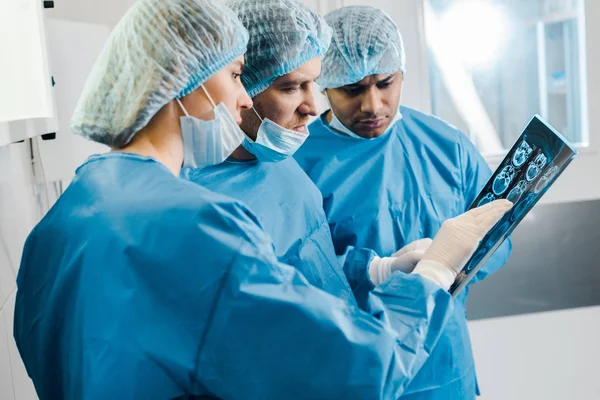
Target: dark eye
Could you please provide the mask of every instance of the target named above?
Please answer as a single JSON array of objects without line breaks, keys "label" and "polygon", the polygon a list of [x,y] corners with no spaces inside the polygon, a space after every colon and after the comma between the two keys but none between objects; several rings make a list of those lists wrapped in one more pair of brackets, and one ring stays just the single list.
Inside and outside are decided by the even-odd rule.
[{"label": "dark eye", "polygon": [[234,80],[238,80],[241,76],[241,74],[239,73],[233,73],[232,75]]},{"label": "dark eye", "polygon": [[380,89],[384,89],[390,87],[392,83],[393,82],[388,81],[386,82],[382,82],[377,85]]},{"label": "dark eye", "polygon": [[291,87],[287,88],[284,88],[283,91],[287,94],[293,94],[297,92],[298,88],[299,87]]}]

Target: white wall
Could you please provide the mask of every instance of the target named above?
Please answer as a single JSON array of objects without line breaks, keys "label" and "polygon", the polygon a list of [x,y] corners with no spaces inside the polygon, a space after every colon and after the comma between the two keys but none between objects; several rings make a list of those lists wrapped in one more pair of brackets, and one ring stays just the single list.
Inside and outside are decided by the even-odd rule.
[{"label": "white wall", "polygon": [[108,147],[92,142],[74,134],[70,131],[70,121],[88,76],[109,35],[110,31],[109,26],[93,23],[75,22],[63,19],[48,18],[46,22],[46,27],[52,74],[56,83],[54,88],[57,105],[57,118],[60,127],[54,140],[40,141],[40,150],[45,172],[45,177],[50,181],[70,181],[78,166],[82,164],[90,154],[106,152]]},{"label": "white wall", "polygon": [[600,307],[579,309],[476,321],[469,324],[481,392],[483,400],[563,400],[568,399],[595,400],[600,398],[600,384],[597,361],[600,357]]},{"label": "white wall", "polygon": [[23,244],[27,235],[39,217],[33,194],[32,168],[29,155],[29,148],[27,143],[0,147],[0,399],[22,399],[27,400],[35,398],[35,393],[18,354],[12,333],[14,304],[16,285],[15,281]]}]

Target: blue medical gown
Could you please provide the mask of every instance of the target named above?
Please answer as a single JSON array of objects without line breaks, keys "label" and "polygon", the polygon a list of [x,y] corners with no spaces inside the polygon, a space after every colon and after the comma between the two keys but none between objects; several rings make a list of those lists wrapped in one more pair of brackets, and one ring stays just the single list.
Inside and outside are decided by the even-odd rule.
[{"label": "blue medical gown", "polygon": [[[297,160],[321,191],[337,254],[350,259],[360,257],[371,249],[383,256],[388,256],[412,241],[427,237],[433,238],[444,221],[466,211],[491,175],[491,171],[477,150],[463,134],[453,127],[436,118],[406,107],[400,107],[403,118],[383,136],[370,140],[354,138],[333,131],[325,120],[325,113],[310,126],[311,135],[296,155]],[[475,396],[475,370],[466,318],[465,305],[467,290],[457,297],[454,313],[431,357],[408,388],[406,393],[422,392],[421,398],[447,399],[447,386],[451,384],[456,389],[452,398],[467,399]],[[505,242],[477,275],[476,281],[499,269],[506,261],[510,253],[510,242]],[[359,270],[345,266],[345,270],[359,301],[373,285],[360,277],[366,275]]]},{"label": "blue medical gown", "polygon": [[333,246],[330,229],[322,205],[322,197],[319,190],[293,158],[288,158],[280,162],[260,162],[256,160],[236,160],[231,158],[221,164],[201,169],[183,169],[182,176],[212,191],[229,196],[240,201],[247,206],[258,219],[264,230],[273,240],[276,254],[280,262],[293,266],[303,274],[310,284],[355,304],[354,296],[338,260]]},{"label": "blue medical gown", "polygon": [[70,186],[27,238],[19,273],[15,318],[15,338],[23,361],[41,399],[166,399],[184,396],[204,396],[228,399],[286,399],[303,398],[390,399],[401,393],[434,347],[453,307],[449,295],[420,277],[398,274],[371,294],[368,311],[361,310],[309,284],[298,270],[277,262],[272,243],[253,216],[241,203],[179,178],[153,159],[126,153],[111,153],[90,158],[78,171]]}]

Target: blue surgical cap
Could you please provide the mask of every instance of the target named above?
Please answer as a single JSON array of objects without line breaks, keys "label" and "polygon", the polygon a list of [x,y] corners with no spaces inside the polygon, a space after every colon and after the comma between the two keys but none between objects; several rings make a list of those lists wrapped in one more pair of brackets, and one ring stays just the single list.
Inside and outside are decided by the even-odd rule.
[{"label": "blue surgical cap", "polygon": [[397,26],[389,15],[379,9],[368,6],[348,6],[333,11],[325,16],[325,20],[333,28],[333,36],[330,48],[323,59],[322,72],[317,82],[322,90],[329,88],[335,88],[355,83],[371,75],[392,73],[397,71],[406,72],[405,61],[405,52],[402,38]]},{"label": "blue surgical cap", "polygon": [[249,36],[247,31],[232,11],[219,1],[211,0],[138,0],[113,30],[87,81],[71,122],[71,128],[74,133],[114,148],[120,148],[128,144],[136,132],[142,129],[161,108],[175,98],[180,98],[194,91],[210,77],[238,57],[245,53]]},{"label": "blue surgical cap", "polygon": [[310,60],[324,55],[331,41],[331,28],[327,25],[322,17],[304,5],[294,0],[263,0],[259,1],[237,0],[230,0],[225,2],[237,15],[249,32],[250,36],[245,60],[246,64],[242,77],[242,81],[249,94],[252,98],[264,91],[279,77],[288,74]]}]

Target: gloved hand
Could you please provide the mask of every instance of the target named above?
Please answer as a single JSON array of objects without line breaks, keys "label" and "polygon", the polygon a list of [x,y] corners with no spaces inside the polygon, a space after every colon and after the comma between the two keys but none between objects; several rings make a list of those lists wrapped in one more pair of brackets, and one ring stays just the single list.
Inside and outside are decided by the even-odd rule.
[{"label": "gloved hand", "polygon": [[433,241],[428,238],[415,241],[405,246],[390,257],[374,257],[369,265],[369,276],[374,285],[379,285],[391,276],[394,271],[401,271],[405,273],[411,273]]},{"label": "gloved hand", "polygon": [[446,290],[450,288],[457,275],[461,271],[473,254],[484,237],[512,207],[512,202],[505,200],[498,200],[471,210],[457,217],[445,221],[421,260],[414,269],[413,273],[421,275],[437,284]]}]

